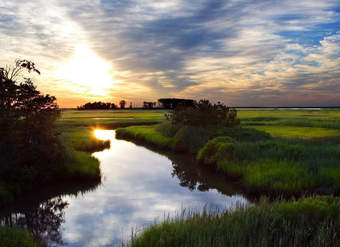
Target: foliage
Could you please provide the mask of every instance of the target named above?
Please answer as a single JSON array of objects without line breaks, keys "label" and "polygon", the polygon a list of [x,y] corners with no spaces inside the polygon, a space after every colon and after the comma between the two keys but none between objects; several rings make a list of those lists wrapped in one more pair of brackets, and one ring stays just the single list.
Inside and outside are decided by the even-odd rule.
[{"label": "foliage", "polygon": [[186,107],[190,107],[194,106],[195,102],[195,101],[191,99],[187,99],[169,98],[160,98],[162,99],[158,99],[158,101],[162,106],[163,108],[168,109],[174,109],[178,106]]},{"label": "foliage", "polygon": [[153,225],[147,228],[138,236],[133,236],[128,246],[135,247],[154,247],[158,246],[167,247],[179,247],[183,246],[188,247],[198,247],[209,246],[213,247],[232,246],[336,246],[339,239],[338,232],[340,225],[340,203],[339,198],[330,197],[323,197],[303,198],[294,202],[275,202],[271,204],[264,200],[262,200],[257,207],[241,207],[234,211],[228,211],[220,214],[213,211],[204,210],[201,214],[197,213],[183,213],[178,217],[174,219],[169,218],[159,225]]},{"label": "foliage", "polygon": [[37,184],[41,184],[49,180],[60,168],[59,163],[64,160],[65,154],[63,146],[59,139],[54,127],[55,122],[60,115],[60,112],[54,96],[44,95],[39,92],[29,78],[25,78],[21,83],[17,81],[24,69],[40,73],[35,67],[33,62],[25,60],[17,60],[14,67],[0,68],[0,174],[0,178],[2,182],[7,189],[7,198],[13,198],[12,195],[30,189]]},{"label": "foliage", "polygon": [[203,145],[210,139],[212,134],[209,129],[199,126],[182,126],[176,133],[174,137],[173,138],[175,151],[191,153],[195,154],[201,147]]},{"label": "foliage", "polygon": [[209,141],[201,148],[197,154],[197,160],[202,163],[209,165],[216,165],[217,161],[224,159],[230,159],[232,156],[235,148],[234,144],[235,140],[228,136],[219,136]]},{"label": "foliage", "polygon": [[[34,66],[34,63],[24,60],[18,60],[15,67],[11,70],[0,69],[0,128],[2,132],[0,138],[3,148],[19,149],[22,151],[24,146],[28,153],[34,153],[45,145],[48,147],[54,147],[54,143],[58,144],[56,136],[52,129],[55,121],[59,117],[60,113],[54,96],[46,95],[42,95],[36,88],[31,80],[27,77],[24,82],[18,83],[9,78],[17,76],[22,66],[30,70],[37,71]],[[48,150],[49,153],[54,152],[53,150]]]},{"label": "foliage", "polygon": [[12,247],[36,247],[40,246],[37,242],[33,240],[32,236],[25,230],[20,229],[16,228],[0,227],[0,240],[1,246]]},{"label": "foliage", "polygon": [[77,109],[80,110],[98,110],[103,109],[101,110],[117,109],[117,106],[113,103],[105,103],[100,101],[98,102],[92,102],[94,103],[89,102],[81,106],[78,106]]},{"label": "foliage", "polygon": [[237,118],[237,113],[236,109],[230,108],[219,102],[217,104],[213,104],[206,100],[200,100],[199,102],[195,102],[193,106],[178,106],[172,111],[168,117],[174,125],[181,124],[183,125],[198,126],[219,125],[224,126],[231,127],[239,125],[240,121]]},{"label": "foliage", "polygon": [[126,103],[128,103],[124,100],[121,100],[119,103],[121,109],[125,109]]}]

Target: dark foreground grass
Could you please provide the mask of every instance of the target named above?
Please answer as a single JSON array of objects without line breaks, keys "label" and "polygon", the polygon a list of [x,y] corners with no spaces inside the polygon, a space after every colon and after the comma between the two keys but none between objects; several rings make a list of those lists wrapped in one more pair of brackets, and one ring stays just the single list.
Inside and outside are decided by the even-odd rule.
[{"label": "dark foreground grass", "polygon": [[94,136],[92,128],[84,127],[79,128],[66,128],[62,129],[61,140],[65,149],[64,153],[63,162],[62,162],[50,167],[43,180],[33,180],[31,185],[27,182],[32,180],[31,178],[35,171],[25,170],[19,171],[15,174],[9,174],[14,182],[0,181],[0,208],[12,203],[24,193],[31,191],[38,188],[43,185],[48,185],[63,182],[99,182],[101,179],[100,165],[98,160],[90,155],[92,152],[99,151],[109,147],[110,145],[109,141],[104,141],[96,139]]},{"label": "dark foreground grass", "polygon": [[35,241],[34,241],[31,235],[26,230],[22,229],[4,227],[0,227],[0,246],[5,247],[37,247],[42,246]]},{"label": "dark foreground grass", "polygon": [[62,134],[62,138],[66,148],[67,152],[67,158],[63,166],[63,178],[67,180],[100,180],[101,174],[100,175],[99,161],[95,158],[91,156],[91,153],[105,149],[110,147],[110,142],[97,139],[93,134],[94,129],[87,127],[80,127],[76,128],[64,128]]},{"label": "dark foreground grass", "polygon": [[126,246],[135,247],[199,247],[252,246],[339,246],[340,236],[339,237],[340,217],[340,199],[330,196],[305,198],[296,201],[290,202],[279,202],[269,203],[265,201],[261,201],[258,206],[249,208],[243,207],[227,212],[221,214],[204,211],[200,214],[198,213],[184,214],[174,219],[168,219],[158,225],[154,225],[147,228],[140,234],[132,237],[131,242]]}]

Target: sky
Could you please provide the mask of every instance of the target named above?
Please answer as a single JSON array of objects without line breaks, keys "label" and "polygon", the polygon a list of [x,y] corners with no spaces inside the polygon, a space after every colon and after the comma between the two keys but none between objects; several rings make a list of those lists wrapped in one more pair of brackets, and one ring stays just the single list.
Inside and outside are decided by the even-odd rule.
[{"label": "sky", "polygon": [[143,101],[154,101],[162,97],[178,97],[198,99],[204,98],[214,101],[221,101],[230,106],[340,106],[340,0],[334,0],[173,0],[81,0],[0,0],[0,66],[12,65],[17,58],[33,60],[42,75],[31,75],[40,91],[56,96],[61,107],[74,107],[89,101],[102,101],[117,102],[122,99],[139,104]]}]

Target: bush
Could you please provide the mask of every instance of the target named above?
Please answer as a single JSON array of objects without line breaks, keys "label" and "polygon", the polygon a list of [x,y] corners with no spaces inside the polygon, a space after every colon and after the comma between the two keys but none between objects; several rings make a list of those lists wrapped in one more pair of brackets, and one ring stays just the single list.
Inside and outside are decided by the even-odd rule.
[{"label": "bush", "polygon": [[210,134],[207,130],[206,128],[194,126],[182,126],[178,131],[174,137],[174,146],[177,151],[193,153],[193,154],[197,153],[200,148],[210,139]]},{"label": "bush", "polygon": [[195,102],[193,106],[178,106],[172,111],[168,117],[174,125],[182,124],[180,125],[198,126],[219,125],[223,126],[232,127],[240,124],[240,121],[237,117],[237,113],[236,109],[228,107],[221,103],[212,104],[207,100],[200,100],[199,102]]},{"label": "bush", "polygon": [[224,159],[228,160],[232,158],[233,154],[235,148],[233,139],[227,136],[221,136],[213,139],[207,142],[199,151],[196,158],[200,162],[209,165],[216,165],[216,163],[220,160],[224,160]]}]

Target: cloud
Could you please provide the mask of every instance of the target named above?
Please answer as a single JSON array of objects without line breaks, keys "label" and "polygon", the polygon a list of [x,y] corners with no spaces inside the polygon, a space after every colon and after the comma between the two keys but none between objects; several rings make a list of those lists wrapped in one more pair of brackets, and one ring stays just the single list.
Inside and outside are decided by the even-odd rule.
[{"label": "cloud", "polygon": [[[77,44],[85,44],[94,52],[110,63],[115,73],[113,80],[119,78],[121,88],[127,89],[119,95],[114,87],[109,92],[112,97],[127,97],[130,101],[142,98],[147,94],[151,99],[166,96],[200,97],[206,95],[213,99],[226,101],[242,90],[246,90],[257,98],[257,91],[270,92],[284,92],[292,96],[292,104],[306,103],[296,89],[307,90],[316,95],[320,92],[338,92],[339,74],[339,2],[331,0],[323,1],[309,0],[295,1],[291,0],[279,1],[270,1],[200,0],[192,2],[180,0],[171,1],[131,0],[72,1],[68,0],[50,1],[35,0],[28,2],[21,0],[5,0],[0,3],[0,45],[6,52],[0,60],[5,61],[18,56],[31,57],[40,60],[46,70],[46,77],[52,77],[50,72],[71,57]],[[253,104],[243,94],[239,94],[238,104]],[[47,83],[42,83],[44,91],[54,92],[54,88]],[[61,99],[65,97],[61,92],[67,82],[60,82],[58,92]],[[133,87],[138,85],[139,90],[133,94]],[[270,104],[280,104],[273,99]],[[69,91],[77,97],[76,92]]]}]

